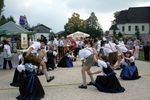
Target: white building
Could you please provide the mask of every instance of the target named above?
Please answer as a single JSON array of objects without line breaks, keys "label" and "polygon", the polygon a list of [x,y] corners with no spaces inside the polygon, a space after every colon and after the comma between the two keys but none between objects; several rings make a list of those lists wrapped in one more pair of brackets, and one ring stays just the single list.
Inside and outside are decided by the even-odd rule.
[{"label": "white building", "polygon": [[49,39],[49,37],[51,28],[48,27],[42,24],[38,24],[38,25],[32,28],[35,33],[34,38],[34,40],[40,39],[42,34],[43,35],[45,36],[48,41]]},{"label": "white building", "polygon": [[[150,7],[134,7],[132,8],[127,9],[129,10],[124,10],[120,11],[117,17],[116,18],[116,25],[118,29],[116,31],[115,29],[116,33],[120,32],[125,35],[134,35],[137,31],[141,34],[140,35],[150,34]],[[113,34],[114,29],[113,31],[112,27],[112,25],[110,29],[110,34]]]}]

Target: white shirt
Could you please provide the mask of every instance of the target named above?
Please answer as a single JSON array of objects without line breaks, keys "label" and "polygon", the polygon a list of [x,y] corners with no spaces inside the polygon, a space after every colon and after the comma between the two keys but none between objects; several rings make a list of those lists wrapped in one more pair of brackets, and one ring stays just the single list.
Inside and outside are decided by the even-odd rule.
[{"label": "white shirt", "polygon": [[84,42],[82,41],[78,41],[78,47],[82,48],[84,46]]},{"label": "white shirt", "polygon": [[[131,56],[129,60],[130,60],[131,64],[133,62],[135,62],[135,57],[133,56]],[[125,63],[125,59],[126,58],[122,59],[120,63],[122,64]]]},{"label": "white shirt", "polygon": [[93,54],[93,49],[88,47],[85,48],[80,50],[79,52],[79,56],[81,60],[84,60],[85,59],[92,54]]},{"label": "white shirt", "polygon": [[32,47],[34,49],[30,52],[33,53],[37,53],[38,51],[41,47],[41,43],[39,42],[33,42],[33,44],[29,46],[29,48],[28,49]]},{"label": "white shirt", "polygon": [[63,40],[59,40],[59,46],[64,46],[64,44]]},{"label": "white shirt", "polygon": [[119,44],[124,44],[124,41],[119,41]]},{"label": "white shirt", "polygon": [[114,52],[116,52],[117,51],[116,46],[116,44],[109,41],[109,43],[105,44],[105,47],[110,49]]},{"label": "white shirt", "polygon": [[4,53],[3,54],[4,58],[7,58],[9,54],[10,57],[11,53],[11,49],[10,45],[6,44],[5,43],[3,51]]},{"label": "white shirt", "polygon": [[107,68],[107,65],[105,61],[99,59],[97,60],[98,64],[99,68],[100,66],[100,70],[101,70],[103,75],[105,75],[105,74],[102,69],[103,68]]},{"label": "white shirt", "polygon": [[109,56],[109,52],[110,53],[114,52],[110,49],[106,47],[101,47],[103,50],[105,56]]},{"label": "white shirt", "polygon": [[97,52],[99,52],[101,47],[101,40],[98,40],[97,45],[97,49],[96,47]]},{"label": "white shirt", "polygon": [[54,46],[58,46],[58,40],[55,38],[54,37],[53,44]]},{"label": "white shirt", "polygon": [[58,41],[55,37],[53,41],[54,50],[57,50],[58,42]]},{"label": "white shirt", "polygon": [[127,52],[128,50],[123,43],[120,43],[117,45],[118,49],[119,54],[120,53]]},{"label": "white shirt", "polygon": [[98,66],[102,68],[105,67],[103,68],[107,68],[107,65],[105,61],[98,59],[97,62],[98,62]]}]

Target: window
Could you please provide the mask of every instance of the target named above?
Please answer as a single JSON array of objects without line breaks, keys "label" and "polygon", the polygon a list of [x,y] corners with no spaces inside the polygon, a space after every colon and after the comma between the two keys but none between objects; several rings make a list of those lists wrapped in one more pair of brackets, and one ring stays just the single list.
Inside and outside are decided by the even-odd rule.
[{"label": "window", "polygon": [[135,31],[138,31],[138,26],[135,26]]},{"label": "window", "polygon": [[128,31],[131,31],[131,26],[128,26]]},{"label": "window", "polygon": [[144,25],[142,25],[142,31],[146,30],[145,29]]},{"label": "window", "polygon": [[123,27],[122,25],[122,31],[126,30],[125,29],[124,25]]}]

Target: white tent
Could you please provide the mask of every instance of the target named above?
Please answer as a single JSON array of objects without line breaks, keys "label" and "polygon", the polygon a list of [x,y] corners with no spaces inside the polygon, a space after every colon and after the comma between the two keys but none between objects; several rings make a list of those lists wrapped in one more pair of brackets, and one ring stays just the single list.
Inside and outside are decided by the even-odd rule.
[{"label": "white tent", "polygon": [[86,38],[84,37],[89,37],[91,35],[78,31],[76,32],[75,32],[69,35],[67,35],[67,37],[71,37],[75,39],[78,38],[82,37]]}]

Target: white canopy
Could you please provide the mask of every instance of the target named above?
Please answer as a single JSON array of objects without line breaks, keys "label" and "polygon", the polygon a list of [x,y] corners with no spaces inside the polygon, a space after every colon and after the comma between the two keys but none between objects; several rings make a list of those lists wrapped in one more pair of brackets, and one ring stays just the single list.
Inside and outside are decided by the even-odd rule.
[{"label": "white canopy", "polygon": [[76,32],[75,32],[69,35],[67,35],[67,37],[71,37],[75,39],[78,38],[82,37],[86,38],[84,37],[89,37],[90,35],[89,34],[78,31]]}]

